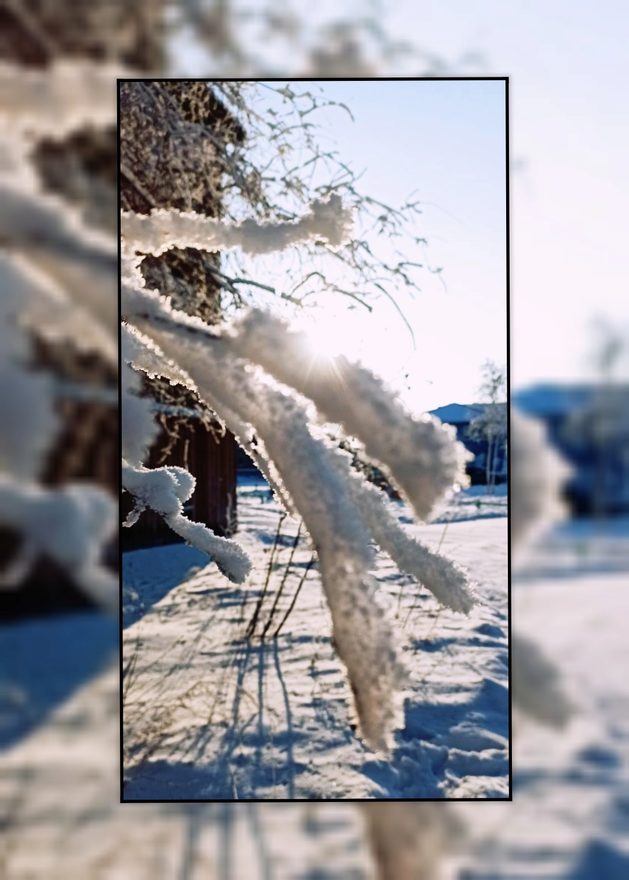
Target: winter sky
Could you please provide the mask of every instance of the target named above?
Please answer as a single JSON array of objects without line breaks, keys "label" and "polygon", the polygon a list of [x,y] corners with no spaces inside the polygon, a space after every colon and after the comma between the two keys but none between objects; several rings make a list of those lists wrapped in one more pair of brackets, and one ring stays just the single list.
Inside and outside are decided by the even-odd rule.
[{"label": "winter sky", "polygon": [[[538,381],[588,379],[595,375],[589,355],[594,341],[592,321],[601,318],[629,338],[629,298],[626,288],[626,208],[629,192],[626,159],[629,142],[629,117],[626,111],[626,84],[629,78],[629,14],[624,0],[603,0],[597,3],[531,0],[526,3],[504,3],[499,0],[478,0],[473,4],[458,0],[444,3],[439,0],[400,0],[386,4],[386,25],[391,32],[440,55],[457,70],[465,53],[474,52],[481,56],[480,63],[464,72],[502,74],[510,76],[511,206],[512,347],[510,356],[514,389]],[[629,368],[628,357],[622,366],[626,378]]]},{"label": "winter sky", "polygon": [[[573,381],[597,376],[590,356],[595,339],[593,324],[598,317],[629,338],[629,298],[625,289],[626,262],[625,217],[628,190],[625,164],[629,138],[624,89],[629,73],[629,56],[626,51],[629,17],[623,0],[603,0],[596,4],[558,0],[550,6],[540,0],[508,5],[496,0],[478,0],[473,6],[463,0],[399,0],[367,4],[324,0],[308,13],[320,20],[371,14],[384,31],[443,61],[446,73],[510,76],[511,212],[511,369],[514,389],[544,380]],[[461,171],[442,181],[435,173],[439,160],[458,152],[461,170],[472,149],[488,143],[489,129],[469,125],[465,139],[437,147],[438,135],[460,134],[473,105],[459,102],[462,117],[449,120],[447,104],[428,128],[426,116],[405,113],[403,130],[416,139],[400,164],[407,174],[412,157],[417,157],[417,172],[427,171],[417,183],[423,197],[431,203],[424,216],[435,262],[443,265],[448,290],[442,300],[449,306],[465,301],[460,313],[478,302],[479,288],[489,291],[499,269],[485,273],[491,251],[477,247],[490,226],[483,225],[493,201],[483,191],[481,203],[475,202],[479,189],[471,180],[462,190],[453,186]],[[465,359],[465,377],[453,361],[452,368],[463,383],[456,394],[447,383],[434,400],[417,392],[421,406],[468,397],[477,385],[477,369]],[[397,105],[376,105],[356,94],[359,83],[339,84],[338,90],[353,90],[357,124],[367,127],[374,115],[392,117]],[[381,125],[366,142],[353,135],[357,165],[377,153],[390,133]],[[415,373],[428,393],[436,372],[446,379],[433,357],[418,352]],[[409,57],[407,61],[393,60],[381,75],[412,75],[426,66],[426,59]],[[396,185],[397,169],[379,159],[369,175],[380,174],[379,183]],[[190,73],[202,71],[202,63],[191,52],[178,54],[180,69]],[[339,139],[352,143],[351,126],[337,125]],[[468,322],[469,335],[478,329],[479,321]],[[455,327],[450,332],[450,350],[454,351]],[[629,371],[629,356],[623,365],[624,375]],[[432,322],[437,321],[437,308],[432,308]]]},{"label": "winter sky", "polygon": [[[451,402],[469,403],[478,398],[482,362],[489,359],[506,364],[506,192],[504,83],[491,81],[383,81],[312,83],[325,97],[347,104],[355,119],[336,109],[327,111],[325,134],[355,171],[361,174],[360,189],[390,205],[401,205],[412,194],[423,203],[423,213],[416,223],[416,234],[427,237],[428,245],[409,252],[406,258],[443,271],[437,276],[427,271],[417,278],[422,289],[412,297],[401,289],[395,297],[413,330],[415,345],[395,310],[384,300],[362,324],[362,358],[394,383],[400,374],[408,374],[410,403],[425,410]],[[344,335],[355,333],[354,311]]]},{"label": "winter sky", "polygon": [[[337,292],[310,299],[304,312],[291,317],[312,332],[313,350],[326,354],[339,352],[361,360],[402,393],[412,409],[427,410],[453,402],[468,403],[477,400],[483,362],[507,363],[505,84],[501,81],[398,81],[309,81],[292,85],[297,92],[312,92],[322,100],[346,104],[353,117],[335,105],[316,111],[317,141],[325,150],[333,150],[357,174],[359,191],[395,208],[410,200],[422,202],[422,214],[411,222],[400,249],[406,260],[420,263],[426,268],[414,275],[420,289],[411,292],[392,276],[385,285],[408,324],[386,297],[370,298],[371,314]],[[253,258],[247,272],[283,290],[292,280],[291,265],[284,253],[268,260]],[[282,112],[282,103],[263,84],[259,112],[269,105]],[[376,230],[366,234],[375,252],[392,247]],[[339,278],[340,287],[356,286],[356,280]],[[328,183],[328,177],[320,171],[316,183]],[[412,236],[427,238],[427,245],[414,243]],[[325,267],[330,276],[336,271],[334,263]],[[386,256],[393,264],[398,258],[392,252]],[[268,84],[279,90],[285,83]],[[298,268],[299,279],[307,270]]]}]

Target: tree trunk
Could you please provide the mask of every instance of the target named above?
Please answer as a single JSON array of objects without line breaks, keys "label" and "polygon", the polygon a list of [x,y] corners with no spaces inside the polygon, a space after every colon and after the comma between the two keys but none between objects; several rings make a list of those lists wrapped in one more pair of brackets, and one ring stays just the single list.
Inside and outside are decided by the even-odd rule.
[{"label": "tree trunk", "polygon": [[[242,139],[242,130],[205,82],[171,82],[124,82],[120,91],[120,189],[121,209],[148,214],[153,208],[173,208],[218,217],[222,214],[221,182],[224,171],[221,144]],[[210,253],[192,248],[174,248],[159,256],[147,256],[141,264],[147,285],[171,297],[174,306],[209,323],[217,323],[222,316],[221,287],[217,280],[220,258],[218,253]],[[223,534],[233,531],[236,524],[236,506],[235,438],[228,432],[216,443],[202,425],[193,427],[196,436],[201,431],[208,461],[203,467],[199,455],[191,471],[198,481],[195,497],[196,520]],[[172,386],[151,381],[149,392],[158,398],[164,393],[173,394]],[[178,460],[167,458],[161,464],[181,464]],[[203,497],[207,502],[201,510],[196,503]]]},{"label": "tree trunk", "polygon": [[491,431],[488,434],[487,442],[488,444],[486,462],[486,494],[490,494],[491,476],[493,441],[493,435]]}]

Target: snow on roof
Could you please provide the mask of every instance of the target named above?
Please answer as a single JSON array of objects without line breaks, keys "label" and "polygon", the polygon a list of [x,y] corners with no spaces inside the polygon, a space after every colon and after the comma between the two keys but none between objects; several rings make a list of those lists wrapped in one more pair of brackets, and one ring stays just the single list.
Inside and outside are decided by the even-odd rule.
[{"label": "snow on roof", "polygon": [[467,405],[456,403],[452,403],[432,410],[431,409],[430,414],[435,416],[443,422],[454,425],[461,424],[466,424],[483,412],[487,404],[473,404]]}]

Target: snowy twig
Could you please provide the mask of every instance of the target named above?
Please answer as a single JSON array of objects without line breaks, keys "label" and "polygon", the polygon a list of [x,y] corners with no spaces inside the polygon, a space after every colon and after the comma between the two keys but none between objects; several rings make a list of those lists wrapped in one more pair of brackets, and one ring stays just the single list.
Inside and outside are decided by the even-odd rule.
[{"label": "snowy twig", "polygon": [[321,360],[314,356],[305,334],[292,331],[285,322],[266,312],[252,309],[227,332],[237,353],[260,365],[278,380],[287,384],[311,399],[329,421],[343,426],[347,432],[363,442],[367,455],[380,464],[408,498],[420,519],[426,519],[436,502],[455,484],[465,485],[464,463],[470,456],[461,443],[457,442],[452,428],[427,415],[417,417],[407,411],[399,399],[371,371],[342,357]]},{"label": "snowy twig", "polygon": [[118,579],[99,562],[103,549],[112,536],[115,528],[114,503],[108,493],[98,487],[80,484],[67,484],[61,488],[47,489],[2,475],[0,479],[0,525],[11,528],[19,533],[21,541],[15,558],[9,568],[3,572],[1,586],[8,588],[17,587],[39,557],[45,556],[59,565],[79,587],[98,603],[111,610],[116,609],[118,597]]},{"label": "snowy twig", "polygon": [[296,222],[272,222],[262,223],[252,220],[246,220],[239,224],[229,224],[217,219],[194,213],[162,209],[153,211],[148,215],[122,212],[121,230],[126,248],[130,251],[148,252],[158,255],[174,247],[192,247],[209,251],[223,250],[238,247],[248,254],[264,254],[312,240],[323,239],[334,249],[345,243],[350,233],[352,218],[352,212],[343,206],[340,197],[333,195],[326,200],[316,200],[311,204],[309,212]]},{"label": "snowy twig", "polygon": [[274,563],[275,556],[279,543],[282,525],[286,517],[286,513],[281,513],[278,519],[278,523],[272,548],[269,557],[266,575],[262,591],[246,629],[245,638],[250,639],[254,634],[258,619],[267,591],[269,585]]},{"label": "snowy twig", "polygon": [[316,558],[314,554],[313,554],[306,565],[304,571],[289,605],[273,634],[273,639],[277,639],[284,625],[292,612],[294,608],[302,588],[305,582],[309,572],[314,564]]},{"label": "snowy twig", "polygon": [[217,536],[204,524],[190,521],[183,514],[183,503],[189,499],[194,490],[196,482],[193,476],[183,468],[173,466],[151,469],[123,462],[122,473],[122,487],[134,497],[135,505],[124,524],[128,528],[136,522],[143,510],[150,509],[162,516],[167,524],[188,543],[212,557],[223,574],[235,583],[243,583],[250,571],[251,564],[248,556],[236,542]]},{"label": "snowy twig", "polygon": [[279,601],[283,593],[284,587],[286,583],[288,575],[291,569],[296,549],[298,545],[302,526],[301,520],[294,538],[290,555],[287,563],[285,566],[283,575],[275,595],[273,603],[270,610],[268,618],[263,628],[260,638],[263,641],[272,624]]}]

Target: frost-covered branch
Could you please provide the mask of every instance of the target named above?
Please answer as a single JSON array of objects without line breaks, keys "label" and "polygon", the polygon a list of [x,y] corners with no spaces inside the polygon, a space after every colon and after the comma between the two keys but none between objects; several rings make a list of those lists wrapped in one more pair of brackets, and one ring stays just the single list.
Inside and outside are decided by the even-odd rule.
[{"label": "frost-covered branch", "polygon": [[[347,669],[363,736],[373,747],[386,749],[392,731],[400,722],[402,670],[392,629],[376,598],[376,583],[368,574],[373,561],[368,533],[352,503],[346,485],[332,466],[326,444],[311,434],[307,412],[295,397],[279,389],[259,371],[253,370],[243,362],[230,356],[229,350],[190,342],[185,333],[175,342],[175,333],[170,337],[171,353],[193,374],[201,395],[209,388],[221,414],[223,401],[254,428],[276,468],[296,510],[300,514],[317,549],[324,589],[332,617],[334,643]],[[164,344],[166,334],[160,333],[159,338]]]},{"label": "frost-covered branch", "polygon": [[188,543],[211,556],[221,571],[233,582],[242,583],[250,572],[250,559],[235,542],[216,536],[205,524],[192,522],[183,515],[183,503],[193,495],[196,480],[185,469],[178,467],[147,468],[142,465],[157,434],[154,403],[150,398],[139,396],[140,384],[139,375],[134,367],[154,376],[163,375],[190,388],[196,387],[186,372],[169,360],[151,338],[128,325],[123,325],[121,338],[122,348],[121,409],[123,466],[122,473],[122,486],[134,498],[134,507],[123,525],[130,527],[136,522],[143,510],[149,509],[160,515],[171,529]]},{"label": "frost-covered branch", "polygon": [[248,556],[236,542],[217,536],[204,524],[190,521],[183,514],[183,503],[189,499],[194,491],[196,479],[182,467],[170,466],[153,469],[131,465],[123,460],[122,473],[122,484],[124,489],[131,494],[134,500],[134,508],[123,525],[130,527],[136,522],[143,510],[149,509],[159,514],[170,527],[188,543],[212,557],[223,574],[235,583],[243,583],[250,571],[251,564]]},{"label": "frost-covered branch", "polygon": [[78,128],[87,125],[100,127],[116,123],[116,78],[126,73],[121,64],[74,59],[70,60],[59,60],[45,68],[31,68],[7,62],[0,62],[0,127],[14,134],[61,137]]},{"label": "frost-covered branch", "polygon": [[127,251],[149,252],[158,255],[174,247],[192,247],[208,251],[225,250],[238,247],[248,254],[255,255],[264,254],[283,249],[289,246],[319,239],[326,241],[331,248],[338,248],[346,242],[350,233],[352,221],[352,212],[344,207],[339,196],[333,195],[326,200],[315,200],[306,214],[295,222],[259,222],[250,218],[238,224],[231,224],[196,213],[162,209],[153,211],[147,215],[123,212],[120,227]]},{"label": "frost-covered branch", "polygon": [[377,487],[358,477],[356,473],[350,472],[348,455],[338,452],[335,456],[335,465],[347,472],[348,482],[356,507],[360,512],[374,539],[383,551],[387,553],[402,571],[412,576],[429,590],[442,605],[454,611],[468,614],[475,603],[476,599],[468,584],[467,574],[453,562],[440,554],[435,553],[411,536],[399,523],[385,494]]},{"label": "frost-covered branch", "polygon": [[250,427],[262,444],[298,514],[302,517],[319,555],[323,586],[332,616],[334,644],[347,669],[363,736],[374,748],[387,749],[393,729],[400,723],[404,677],[393,629],[377,598],[377,581],[368,573],[374,561],[369,541],[372,536],[416,573],[421,568],[422,578],[445,601],[459,610],[468,610],[471,603],[462,574],[408,538],[372,498],[357,491],[357,478],[351,478],[346,456],[310,428],[312,414],[296,394],[280,386],[258,366],[238,356],[231,331],[204,326],[200,321],[172,310],[167,299],[144,290],[125,289],[123,312],[193,379],[201,397],[210,404],[231,428],[230,417],[237,419],[236,434]]},{"label": "frost-covered branch", "polygon": [[[188,374],[164,354],[155,341],[132,325],[125,323],[122,327],[122,395],[121,399],[122,421],[123,455],[127,460],[137,464],[144,461],[154,437],[154,406],[151,400],[138,397],[139,383],[135,370],[139,370],[150,376],[160,376],[197,392],[196,385]],[[293,512],[292,503],[273,464],[269,459],[261,442],[254,436],[250,426],[242,422],[236,414],[225,403],[220,406],[224,423],[228,424],[239,443],[262,473],[287,512]],[[216,415],[220,407],[206,390],[206,403]],[[129,289],[126,285],[123,289],[123,304],[128,304]],[[143,291],[135,291],[142,303]]]},{"label": "frost-covered branch", "polygon": [[197,339],[185,326],[178,325],[172,322],[160,329],[152,322],[142,322],[142,329],[153,337],[163,350],[192,376],[202,398],[212,402],[220,416],[226,420],[226,412],[234,412],[241,423],[252,425],[274,464],[296,509],[303,519],[318,552],[324,590],[332,616],[334,641],[338,652],[347,669],[363,736],[374,748],[387,749],[392,730],[400,723],[403,673],[391,627],[376,598],[376,583],[368,573],[373,560],[369,544],[369,535],[352,503],[347,486],[331,464],[325,443],[311,434],[307,412],[295,396],[278,388],[264,373],[230,354],[229,346],[212,345],[202,336]]},{"label": "frost-covered branch", "polygon": [[6,475],[0,475],[0,525],[16,531],[20,536],[14,559],[2,575],[0,586],[14,589],[29,572],[37,559],[46,556],[61,567],[78,586],[99,604],[113,611],[117,605],[118,579],[99,562],[103,549],[112,536],[116,525],[115,506],[109,494],[97,487],[84,484],[69,484],[60,488],[48,489],[21,480],[17,481]]},{"label": "frost-covered branch", "polygon": [[173,384],[179,384],[193,391],[196,387],[190,377],[176,364],[165,356],[161,350],[150,337],[142,333],[132,325],[123,322],[121,329],[121,356],[123,361],[135,369],[143,372],[150,377],[162,377],[167,379]]},{"label": "frost-covered branch", "polygon": [[380,464],[409,500],[420,519],[426,519],[437,501],[455,484],[466,484],[464,465],[469,456],[463,445],[456,441],[453,429],[429,415],[416,416],[409,412],[391,390],[368,369],[341,356],[331,359],[316,358],[306,335],[292,330],[285,322],[266,312],[251,309],[234,327],[229,335],[237,351],[243,356],[260,365],[272,375],[311,399],[328,420],[338,424],[362,442],[369,457]]}]

